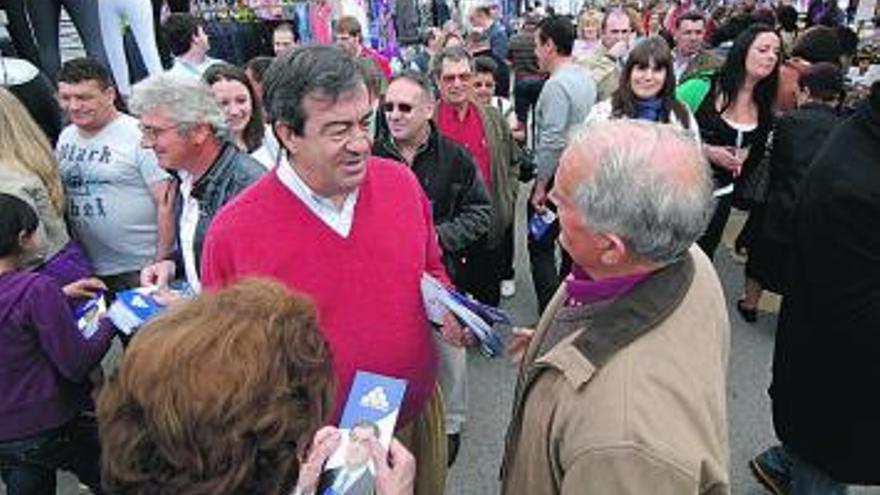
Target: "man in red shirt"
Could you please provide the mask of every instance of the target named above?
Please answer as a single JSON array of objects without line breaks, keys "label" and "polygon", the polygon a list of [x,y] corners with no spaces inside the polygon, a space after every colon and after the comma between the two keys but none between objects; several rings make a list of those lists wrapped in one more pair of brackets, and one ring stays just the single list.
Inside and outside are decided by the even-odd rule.
[{"label": "man in red shirt", "polygon": [[[321,329],[332,350],[337,392],[328,421],[337,421],[356,370],[366,370],[408,380],[396,434],[413,452],[419,465],[415,493],[443,493],[447,462],[441,398],[437,391],[437,351],[420,292],[420,279],[425,271],[447,282],[428,202],[413,172],[393,161],[371,157],[373,105],[357,62],[336,46],[312,45],[295,48],[277,59],[264,76],[265,103],[273,120],[274,131],[284,151],[277,167],[225,206],[209,227],[202,258],[202,285],[208,290],[227,286],[244,277],[263,276],[277,279],[294,290],[308,294],[316,305]],[[462,329],[448,313],[441,333],[454,345],[464,344]],[[320,405],[314,405],[316,414],[322,414]]]},{"label": "man in red shirt", "polygon": [[391,66],[389,60],[375,50],[367,46],[363,42],[362,26],[355,16],[343,16],[336,23],[334,29],[334,36],[336,43],[357,60],[366,66],[368,77],[377,77],[378,94],[383,94],[392,75]]},{"label": "man in red shirt", "polygon": [[486,184],[493,210],[493,222],[486,240],[468,253],[466,282],[463,287],[480,301],[498,306],[500,298],[500,283],[503,277],[502,248],[505,238],[513,223],[513,213],[518,186],[518,151],[513,141],[509,126],[495,107],[478,103],[473,98],[472,80],[474,76],[473,61],[469,53],[460,47],[449,47],[434,56],[434,72],[441,99],[437,112],[437,123],[441,133],[461,145],[470,153]]}]

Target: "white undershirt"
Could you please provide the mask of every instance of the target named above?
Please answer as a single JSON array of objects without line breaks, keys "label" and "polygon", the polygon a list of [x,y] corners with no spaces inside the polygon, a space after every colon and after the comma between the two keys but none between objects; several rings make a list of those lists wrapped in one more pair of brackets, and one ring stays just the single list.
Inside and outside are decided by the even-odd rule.
[{"label": "white undershirt", "polygon": [[357,202],[358,189],[347,195],[341,208],[337,208],[333,201],[317,194],[304,182],[288,161],[286,154],[282,153],[276,172],[278,179],[295,195],[322,221],[335,232],[344,238],[348,237],[353,223],[355,206]]},{"label": "white undershirt", "polygon": [[194,244],[196,230],[200,214],[199,201],[191,196],[193,184],[192,174],[182,171],[179,172],[181,179],[180,189],[182,197],[182,209],[179,223],[181,248],[184,264],[185,276],[187,281],[194,293],[201,293],[201,287],[195,255]]}]

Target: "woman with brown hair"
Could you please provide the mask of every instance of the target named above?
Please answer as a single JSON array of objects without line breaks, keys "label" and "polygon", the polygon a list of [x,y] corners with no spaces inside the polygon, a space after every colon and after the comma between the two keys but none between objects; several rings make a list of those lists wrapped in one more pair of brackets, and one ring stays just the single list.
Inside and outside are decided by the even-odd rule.
[{"label": "woman with brown hair", "polygon": [[[293,295],[276,281],[251,279],[215,293],[207,293],[173,307],[141,329],[129,345],[119,370],[102,390],[98,403],[98,419],[104,458],[103,471],[105,485],[112,494],[239,494],[260,495],[314,492],[321,466],[341,440],[336,428],[319,429],[329,415],[334,385],[330,351],[317,325],[314,307],[305,298]],[[378,494],[411,494],[415,471],[413,457],[394,442],[387,460],[379,444],[372,444]]]},{"label": "woman with brown hair", "polygon": [[250,153],[254,153],[262,146],[265,130],[262,114],[262,109],[251,82],[244,70],[231,64],[224,63],[211,66],[203,76],[203,81],[208,85],[224,112],[232,140],[241,150]]},{"label": "woman with brown hair", "polygon": [[637,43],[628,56],[627,61],[621,73],[620,82],[612,97],[596,104],[587,119],[588,122],[596,122],[610,119],[625,118],[639,119],[676,125],[683,129],[692,131],[698,139],[698,126],[694,117],[685,105],[678,100],[675,95],[676,86],[672,54],[665,40],[658,36],[652,36]]}]

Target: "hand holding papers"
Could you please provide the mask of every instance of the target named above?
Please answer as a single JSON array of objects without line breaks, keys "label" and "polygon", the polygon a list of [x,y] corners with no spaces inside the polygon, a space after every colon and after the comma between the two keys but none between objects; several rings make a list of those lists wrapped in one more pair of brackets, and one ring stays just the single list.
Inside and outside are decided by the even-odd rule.
[{"label": "hand holding papers", "polygon": [[422,295],[428,318],[432,322],[439,325],[443,323],[443,317],[447,312],[451,312],[464,325],[468,328],[479,341],[481,353],[488,357],[495,357],[503,353],[504,344],[492,328],[494,324],[510,324],[510,319],[504,312],[496,308],[482,304],[442,285],[437,279],[427,274],[423,274],[421,282]]},{"label": "hand holding papers", "polygon": [[375,443],[379,442],[384,450],[391,444],[392,436],[406,387],[406,381],[362,371],[358,371],[353,382],[340,423],[341,444],[327,462],[319,487],[318,493],[322,495],[372,495],[376,488],[377,469],[382,469],[387,466],[378,467],[372,462],[375,456]]},{"label": "hand holding papers", "polygon": [[178,290],[165,288],[161,289],[152,286],[128,290],[119,293],[107,312],[108,316],[116,327],[125,335],[130,335],[138,328],[151,319],[165,310],[167,306],[192,295],[186,286]]},{"label": "hand holding papers", "polygon": [[86,339],[90,339],[98,329],[100,320],[107,310],[103,295],[103,291],[100,291],[94,298],[90,299],[76,309],[74,315],[78,328]]}]

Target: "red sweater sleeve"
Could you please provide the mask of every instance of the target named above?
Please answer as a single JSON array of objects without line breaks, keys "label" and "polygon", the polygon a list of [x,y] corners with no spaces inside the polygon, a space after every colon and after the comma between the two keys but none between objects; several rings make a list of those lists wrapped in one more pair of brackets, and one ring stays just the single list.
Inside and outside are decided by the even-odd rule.
[{"label": "red sweater sleeve", "polygon": [[214,290],[222,288],[228,285],[232,282],[232,278],[233,270],[231,265],[229,249],[226,246],[225,240],[221,230],[215,222],[208,230],[202,252],[200,274],[200,280],[204,290]]}]

